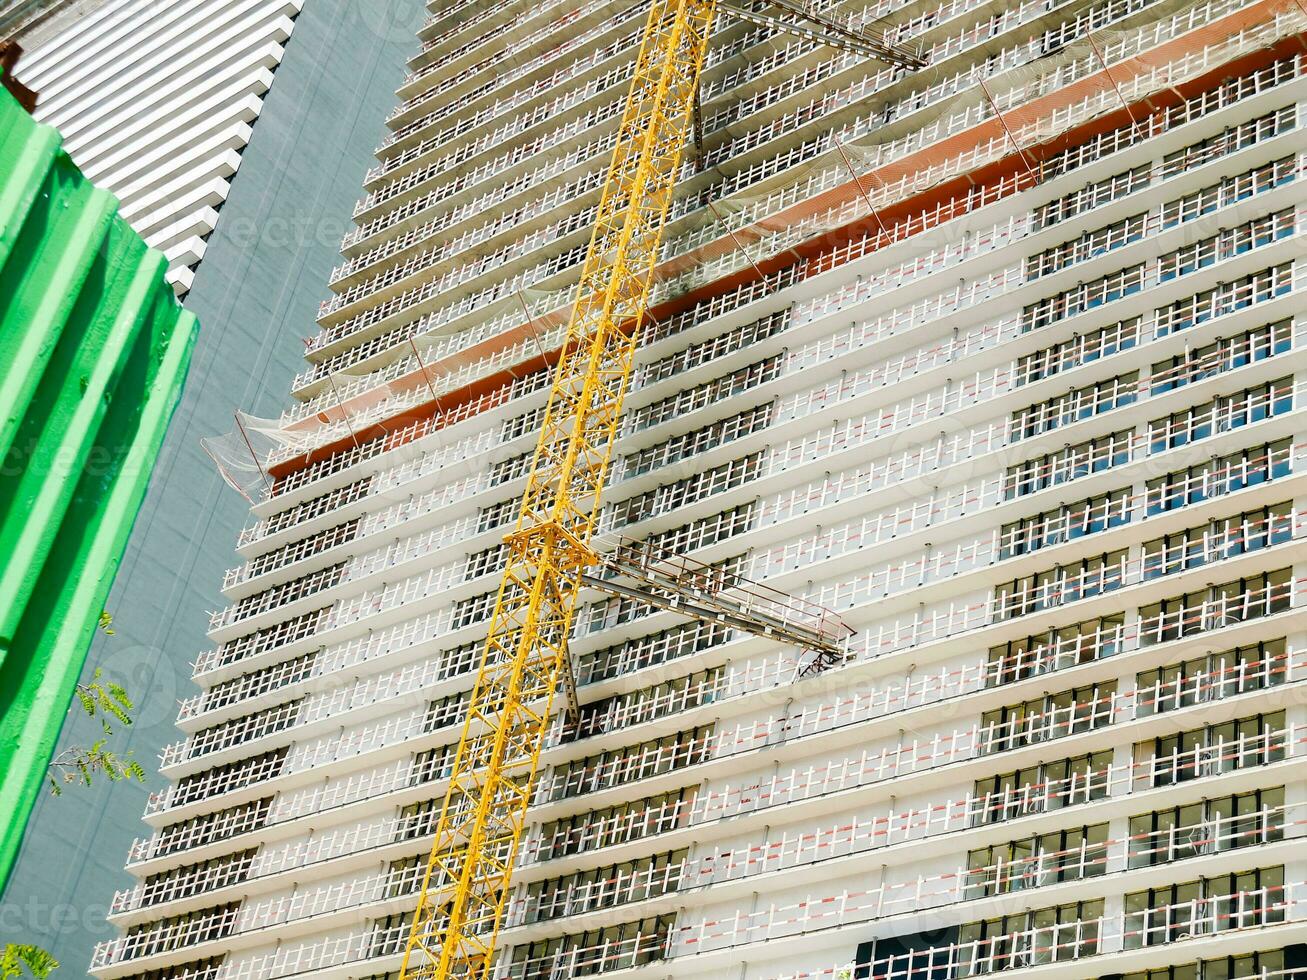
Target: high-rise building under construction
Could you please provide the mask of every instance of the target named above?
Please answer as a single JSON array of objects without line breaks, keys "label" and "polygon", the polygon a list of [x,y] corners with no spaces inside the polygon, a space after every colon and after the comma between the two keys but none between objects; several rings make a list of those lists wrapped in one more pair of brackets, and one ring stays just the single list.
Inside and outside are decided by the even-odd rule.
[{"label": "high-rise building under construction", "polygon": [[[1307,975],[1307,706],[1307,579],[1302,291],[1307,210],[1307,7],[1296,0],[919,0],[819,5],[920,54],[926,67],[890,66],[744,20],[719,19],[701,83],[698,132],[683,165],[603,504],[598,546],[631,537],[832,610],[852,631],[836,656],[591,590],[583,596],[569,645],[581,710],[550,727],[500,934],[494,977],[525,980],[604,976],[932,980],[1008,971],[1072,978],[1203,980]],[[181,739],[162,753],[168,787],[152,799],[111,917],[124,934],[96,949],[95,977],[206,980],[388,977],[399,971],[550,381],[611,153],[647,3],[434,3],[308,351],[284,417],[240,433],[266,479],[194,673],[202,691],[180,705]]]}]

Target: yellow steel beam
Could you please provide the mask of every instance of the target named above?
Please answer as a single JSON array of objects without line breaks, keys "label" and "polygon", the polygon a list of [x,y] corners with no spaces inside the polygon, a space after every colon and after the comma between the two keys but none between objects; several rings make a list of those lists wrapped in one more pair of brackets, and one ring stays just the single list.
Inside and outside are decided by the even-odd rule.
[{"label": "yellow steel beam", "polygon": [[509,554],[403,964],[402,978],[487,978],[556,688],[572,682],[566,645],[583,573],[594,559],[590,544],[665,223],[690,125],[716,0],[653,0],[638,56],[564,348],[556,371],[517,526],[507,537]]}]

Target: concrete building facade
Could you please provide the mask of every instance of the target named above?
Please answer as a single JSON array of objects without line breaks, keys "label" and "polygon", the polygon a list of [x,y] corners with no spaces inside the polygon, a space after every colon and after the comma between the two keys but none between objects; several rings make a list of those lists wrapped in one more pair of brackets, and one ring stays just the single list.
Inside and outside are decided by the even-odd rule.
[{"label": "concrete building facade", "polygon": [[[602,514],[603,541],[629,535],[717,564],[835,610],[854,631],[841,662],[589,594],[572,637],[582,719],[552,729],[499,946],[496,977],[936,978],[994,973],[1169,980],[1301,975],[1307,931],[1307,719],[1300,690],[1307,672],[1302,296],[1307,13],[1291,2],[1136,0],[888,0],[834,7],[924,52],[930,67],[909,73],[723,18],[702,86],[704,146],[686,161]],[[646,7],[613,1],[436,3],[359,202],[273,453],[211,628],[161,768],[170,785],[151,799],[110,917],[122,934],[97,947],[91,972],[103,980],[396,976],[527,466]]]},{"label": "concrete building facade", "polygon": [[169,276],[180,296],[189,289],[260,112],[304,0],[190,0],[165,4],[152,0],[111,0],[87,10],[53,8],[49,25],[38,20],[31,30],[42,34],[23,42],[22,81],[40,94],[36,116],[63,133],[70,153],[87,176],[119,197],[123,217],[152,245],[169,258]]},{"label": "concrete building facade", "polygon": [[[104,679],[123,683],[137,704],[132,727],[115,730],[113,748],[134,753],[153,772],[158,747],[175,737],[176,700],[188,692],[195,651],[205,642],[206,612],[220,602],[223,571],[231,562],[231,542],[249,512],[244,500],[227,489],[200,445],[201,438],[223,431],[237,408],[275,415],[302,360],[302,324],[313,318],[363,175],[404,71],[403,61],[417,47],[414,29],[424,13],[420,0],[361,6],[349,0],[317,0],[304,6],[263,105],[184,305],[203,322],[183,398],[170,426],[146,499],[107,603],[115,634],[96,638],[84,680],[100,668]],[[115,889],[122,886],[123,856],[141,828],[140,815],[152,785],[96,782],[92,787],[70,787],[58,798],[42,793],[9,885],[0,898],[0,942],[33,942],[55,954],[67,974],[84,972],[96,944],[116,934],[105,918]],[[98,721],[72,711],[60,736],[58,749],[89,745],[102,735]]]}]

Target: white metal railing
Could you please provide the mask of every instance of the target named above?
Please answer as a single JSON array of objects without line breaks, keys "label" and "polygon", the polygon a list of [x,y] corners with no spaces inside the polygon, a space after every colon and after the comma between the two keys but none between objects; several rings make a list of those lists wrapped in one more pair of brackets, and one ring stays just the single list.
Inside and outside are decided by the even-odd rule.
[{"label": "white metal railing", "polygon": [[[885,884],[873,890],[881,917],[956,903],[1108,873],[1109,868],[1174,861],[1303,835],[1307,830],[1307,805],[1265,807],[1255,812],[1090,843],[1085,841],[1073,849],[1045,851],[1026,857],[977,866],[965,866]],[[596,909],[644,901],[672,891],[682,892],[725,881],[843,858],[858,852],[857,838],[838,835],[839,829],[782,836],[766,843],[658,866],[618,869],[606,876],[575,881],[566,876],[536,893],[511,901],[505,913],[505,926],[581,914]]]},{"label": "white metal railing", "polygon": [[[736,733],[743,736],[719,741],[726,749],[771,744],[914,708],[998,684],[1059,670],[1092,659],[1241,622],[1252,616],[1288,607],[1297,593],[1294,583],[1286,583],[1233,598],[1210,599],[1194,607],[1173,610],[1130,624],[1110,627],[1055,641],[986,664],[948,670],[813,706],[798,714]],[[1158,690],[1151,699],[1151,710],[1171,710],[1177,702],[1190,703],[1218,694],[1240,693],[1255,683],[1270,683],[1283,675],[1284,665],[1276,659],[1253,666],[1245,664],[1218,676],[1201,675]],[[722,699],[788,683],[794,677],[795,665],[782,656],[659,699],[671,711],[681,698],[688,704],[698,699]],[[545,851],[599,839],[622,830],[614,824],[578,838],[573,830],[551,842],[528,842],[523,848],[523,861],[541,860]],[[645,702],[634,699],[592,719],[593,724],[608,726],[635,722],[646,714]],[[631,820],[660,826],[677,824],[688,817],[687,805],[682,802]],[[440,671],[447,677],[474,669],[477,651],[472,644],[455,660],[445,659]],[[157,851],[156,838],[134,844],[133,853]],[[392,641],[384,634],[369,639],[382,649],[392,649]],[[563,733],[556,725],[550,734],[550,744],[556,744]],[[384,777],[385,786],[393,785],[392,776]],[[288,819],[301,814],[297,807]]]},{"label": "white metal railing", "polygon": [[[790,75],[780,90],[774,87],[754,96],[749,103],[759,103],[756,108],[775,102],[790,90],[808,87],[816,80],[857,62],[852,56],[842,55],[820,64],[799,75]],[[918,93],[908,104],[915,108],[934,102],[941,96],[956,93],[979,69],[987,74],[1005,67],[1013,58],[1006,54],[997,60],[991,59],[983,67],[937,84],[924,93]],[[976,43],[994,37],[996,32],[992,28],[983,32],[971,28],[960,33],[957,38],[935,45],[927,58],[934,63],[940,59],[935,54],[954,54],[964,49],[966,40]],[[902,73],[895,69],[885,69],[870,79],[857,83],[841,101],[846,101],[869,87],[874,90],[882,89],[902,78]],[[378,176],[418,157],[441,143],[438,138],[405,151],[393,164],[389,161],[373,175]],[[1029,17],[1047,15],[1047,5],[1040,3],[1027,3],[1018,11],[1009,11],[1005,18],[1005,30]],[[493,134],[492,142],[499,142],[508,134],[518,132],[542,118],[542,109],[537,109]],[[1046,37],[1010,49],[1022,60],[1036,56],[1052,43],[1051,36],[1060,33],[1054,30]],[[724,127],[736,116],[751,110],[742,103],[724,111],[730,118],[710,117],[707,128],[711,131]],[[1143,5],[1142,0],[1117,0],[1106,7],[1127,12]],[[783,61],[812,48],[808,42],[796,42],[785,49]],[[679,250],[686,251],[694,245],[687,241]],[[340,304],[334,299],[328,309],[336,309]],[[449,132],[466,130],[454,126]],[[1067,24],[1059,32],[1066,33]]]},{"label": "white metal railing", "polygon": [[[1196,778],[1301,755],[1307,742],[1307,729],[1291,726],[1285,730],[1214,743],[1071,777],[1067,785],[1039,784],[965,799],[961,811],[963,824],[1037,811],[1052,800],[1059,806],[1173,782],[1178,778]],[[848,854],[891,843],[896,817],[890,815],[860,826],[858,821],[824,832],[782,838],[781,842],[710,854],[682,868],[680,864],[640,875],[606,879],[554,897],[549,904],[515,905],[509,924],[518,924],[531,915],[575,914],[587,908],[610,904],[614,895],[623,895],[622,901],[637,901],[677,887],[689,887]],[[415,889],[423,869],[415,867],[397,877],[389,873],[242,906],[233,930],[255,929],[403,895]],[[997,875],[992,868],[925,878],[893,886],[892,895],[880,894],[882,914],[892,914],[895,900],[923,905],[969,899],[976,888],[1029,887],[1040,882],[1030,880],[1030,862],[1018,862]],[[1249,828],[1247,814],[1205,826],[1204,838],[1170,832],[1132,836],[1127,840],[1131,861],[1167,859],[1268,839],[1267,825]],[[322,861],[362,842],[353,832],[290,846],[289,853],[300,858],[291,866],[302,866],[306,853]],[[1102,699],[1112,706],[1107,716],[1135,714],[1146,703],[1152,711],[1178,684],[1161,684],[1121,698]],[[430,832],[419,824],[430,814],[398,819],[393,826],[370,826],[363,832],[374,846],[395,839],[396,831],[408,827]],[[146,885],[115,897],[114,912],[140,906]],[[280,872],[288,867],[284,852],[276,863],[265,861],[250,873],[259,875]],[[700,808],[698,799],[690,809],[689,824],[721,816]],[[938,813],[953,810],[951,805],[928,807],[927,827],[936,822]],[[1231,695],[1229,678],[1212,679],[1212,689]],[[1082,848],[1080,857],[1099,863],[1105,855]],[[1077,705],[1069,710],[1082,726],[1087,717]],[[945,882],[948,886],[932,891],[924,887]],[[1243,680],[1251,673],[1231,670]],[[1284,819],[1278,820],[1279,833],[1284,832]],[[903,826],[910,826],[917,820],[910,816]],[[1291,828],[1307,822],[1294,819]],[[956,820],[944,829],[956,829]],[[1121,842],[1108,841],[1104,849]]]},{"label": "white metal railing", "polygon": [[[1303,398],[1297,384],[1292,388],[1274,388],[1222,406],[1207,416],[1181,418],[1141,439],[1148,455],[1170,448],[1170,444],[1199,439],[1291,410]],[[869,418],[853,419],[781,446],[768,448],[758,471],[763,476],[883,437],[880,412]],[[318,624],[319,633],[398,606],[415,596],[431,595],[448,587],[455,573],[446,569],[438,575],[433,570],[334,605]],[[1009,443],[1015,424],[1009,419],[964,434],[945,437],[946,459],[975,459]],[[861,592],[873,591],[872,581],[866,577],[819,588],[806,598],[832,609],[847,608]],[[904,478],[892,464],[881,466],[882,481],[890,483],[891,477]],[[928,460],[929,447],[902,454],[922,463]],[[579,630],[600,629],[602,621],[590,621],[583,617]]]},{"label": "white metal railing", "polygon": [[[1187,26],[1193,23],[1192,18],[1181,15],[1162,25],[1154,28],[1150,34],[1146,31],[1142,33],[1149,34],[1148,38],[1140,37],[1121,42],[1121,48],[1118,52],[1114,46],[1109,54],[1104,56],[1111,60],[1110,55],[1120,57],[1124,57],[1136,49],[1131,45],[1140,45],[1146,47],[1156,43],[1160,43],[1160,39],[1171,36],[1172,32],[1182,32]],[[1006,150],[1006,144],[1001,140],[990,141],[993,144],[984,148],[986,155],[991,156],[995,153]],[[1012,99],[1014,104],[1030,94],[1023,89],[1019,92],[1007,93],[1002,99]],[[807,229],[801,229],[796,227],[782,234],[792,237],[796,235],[801,238],[808,234]],[[1227,2],[1227,0],[1212,0],[1218,5],[1211,10],[1205,12],[1212,16],[1219,16],[1219,12],[1226,8],[1220,6],[1221,3]],[[1129,84],[1137,88],[1140,87],[1147,89],[1149,85],[1158,83],[1151,81],[1146,83],[1137,78]],[[771,249],[773,251],[779,251],[784,247],[788,247],[788,243],[782,243],[780,239],[776,239],[776,247]],[[964,127],[970,125],[973,121],[968,117],[955,124]],[[733,260],[728,256],[723,260],[728,266],[733,262],[738,265],[739,259],[737,255]],[[851,135],[847,131],[844,135],[846,140],[855,138],[858,134],[855,133]],[[1092,59],[1088,59],[1081,65],[1081,69],[1084,69]],[[1150,75],[1158,75],[1160,70],[1156,68]],[[885,147],[881,147],[881,152],[882,156],[886,152]],[[665,285],[674,293],[676,288]],[[986,113],[990,111],[987,106],[982,107]],[[703,274],[711,276],[713,274],[705,270]],[[839,174],[838,170],[832,170],[832,174]],[[1208,53],[1204,50],[1203,57],[1207,57]],[[1101,98],[1097,100],[1106,103],[1105,99]],[[846,174],[837,179],[846,179]],[[1037,85],[1050,83],[1046,82],[1040,83],[1034,83]],[[696,276],[703,277],[698,272]],[[824,216],[821,221],[827,220]],[[1029,84],[1024,88],[1029,89]],[[915,145],[910,148],[915,150]],[[725,271],[725,265],[721,271]],[[1193,61],[1192,57],[1187,60]],[[879,118],[877,117],[877,125]],[[904,152],[907,152],[906,147]]]},{"label": "white metal railing", "polygon": [[[1172,862],[1307,834],[1307,813],[1299,803],[1288,806],[1266,807],[1251,813],[1213,819],[1081,845],[1071,850],[1044,852],[979,867],[959,867],[938,875],[921,876],[887,886],[910,902],[923,902],[938,895],[948,903],[1026,890],[1058,881],[1121,868]],[[762,844],[711,853],[686,864],[679,883],[682,890],[836,860],[890,846],[891,836],[883,831],[883,821],[856,819],[804,833],[785,833]]]},{"label": "white metal railing", "polygon": [[[1183,914],[1192,925],[1191,934],[1208,935],[1285,921],[1287,900],[1284,887],[1273,886],[1152,908],[1138,915],[1127,913],[1022,930],[999,937],[932,947],[889,957],[875,965],[893,968],[895,976],[922,969],[946,971],[948,976],[973,976],[1076,959],[1100,953],[1109,937],[1131,941],[1134,937],[1155,935],[1163,923]],[[713,920],[673,930],[668,941],[668,959],[837,928],[877,917],[880,895],[871,892],[847,891],[793,905],[771,907],[750,915],[741,914],[724,921]],[[1307,882],[1295,886],[1294,905],[1307,901]]]},{"label": "white metal railing", "polygon": [[[937,84],[913,103],[914,108],[956,93],[979,77],[1024,61],[1039,57],[1046,48],[1043,42],[1037,40],[1011,49],[996,61],[992,59],[978,67]],[[831,94],[824,95],[816,104],[825,112],[834,104],[841,105],[856,100],[868,91],[880,88],[895,81],[901,75],[896,69],[885,69],[873,78],[856,83],[833,100]],[[408,175],[393,185],[396,191],[402,191],[420,179],[421,174],[435,173],[448,168],[437,163],[427,165],[422,171]],[[666,255],[690,251],[700,242],[694,236],[674,243],[669,239]],[[588,126],[592,122],[587,116],[560,128],[559,133],[573,133],[578,125]],[[718,233],[710,227],[701,233],[703,242],[715,237]],[[767,102],[774,101],[783,94],[769,91],[761,95]],[[801,111],[789,114],[799,121],[805,121],[812,113]],[[1116,7],[1127,13],[1132,5],[1126,0],[1117,0]],[[323,342],[330,342],[339,331],[339,327],[331,329]],[[430,295],[439,286],[423,287],[422,296]],[[735,144],[750,137],[742,137],[726,147],[728,152],[736,149]],[[501,159],[507,164],[518,158],[511,153]],[[370,315],[359,321],[360,326],[376,318]],[[494,134],[488,134],[483,140],[489,145]],[[763,131],[770,134],[774,124]],[[557,141],[546,137],[546,144]]]},{"label": "white metal railing", "polygon": [[[1276,84],[1281,79],[1284,73],[1273,70],[1268,72],[1259,73],[1255,78],[1259,80],[1264,73],[1268,79],[1264,82],[1257,81],[1252,87],[1252,91],[1257,91],[1262,84]],[[493,332],[499,332],[512,326],[515,319],[517,319],[515,312],[502,317],[495,321]],[[387,341],[385,338],[390,335],[386,335],[376,339],[375,343],[388,344],[393,344],[393,340]],[[547,311],[552,300],[547,297],[544,306],[539,312],[543,313]],[[894,240],[901,236],[902,232],[897,231],[890,236],[890,240]],[[323,368],[327,370],[334,370],[329,361]],[[370,350],[374,343],[373,341],[369,341],[365,347]],[[366,353],[363,348],[358,348],[361,357]],[[1176,168],[1170,167],[1169,172],[1174,173]],[[1166,125],[1162,125],[1159,129],[1165,129]],[[481,329],[485,329],[484,322]],[[1118,149],[1121,147],[1114,147]]]},{"label": "white metal railing", "polygon": [[[890,365],[868,369],[849,378],[788,397],[778,406],[777,422],[802,417],[883,386],[894,373],[910,365],[896,368]],[[438,375],[442,391],[451,390],[486,372],[498,369],[522,355],[537,352],[553,340],[561,327],[550,328],[543,339],[538,333],[500,350],[481,361]],[[356,426],[393,413],[397,407],[423,402],[430,393],[424,384],[409,384],[403,393],[381,399],[360,415],[352,415],[325,426],[314,435],[313,442],[328,441]],[[790,324],[800,327],[818,315],[826,316],[866,299],[876,292],[877,276],[815,300],[795,312]],[[946,304],[949,311],[972,305],[1020,287],[1027,281],[1019,265],[968,285],[969,300],[960,304],[956,298]],[[899,312],[856,326],[859,346],[901,330],[904,317]],[[1141,328],[1141,341],[1175,332],[1177,311],[1170,308],[1150,313]],[[934,412],[945,412],[954,407],[966,392],[961,388],[919,397],[916,412],[931,414],[930,398],[941,402]],[[983,335],[997,342],[1007,335],[1019,333],[1028,327],[1021,316],[1013,315],[984,326]],[[993,397],[1018,385],[1023,379],[1014,365],[1006,375],[996,370],[981,395]],[[1307,213],[1294,218],[1277,217],[1272,238],[1289,233],[1290,223],[1307,225]],[[801,352],[804,359],[820,355],[822,341],[816,341]],[[1142,278],[1129,291],[1136,292],[1153,282]],[[790,371],[803,362],[796,356],[788,362]],[[833,350],[848,342],[828,338]],[[1165,275],[1160,266],[1149,275],[1157,278]],[[1303,272],[1295,268],[1293,289]],[[932,306],[941,313],[944,296]],[[361,391],[373,383],[362,378]],[[915,308],[907,319],[916,320]]]},{"label": "white metal railing", "polygon": [[[1166,546],[1162,551],[1133,560],[1123,559],[1107,567],[1037,586],[1021,587],[994,604],[993,611],[996,621],[1101,591],[1119,588],[1165,574],[1209,564],[1282,540],[1302,537],[1307,530],[1307,510],[1282,517],[1251,519],[1238,527],[1203,530],[1197,540]],[[1009,558],[1029,552],[1012,548],[1026,534],[1022,528],[1007,534],[995,529],[987,537],[918,557],[866,570],[858,579],[825,587],[810,594],[811,600],[828,608],[841,609],[883,598],[990,567]],[[1092,509],[1050,522],[1049,547],[1086,535],[1105,532],[1146,516],[1146,493],[1131,501],[1130,511],[1118,511],[1115,501],[1102,506],[1096,515]],[[831,556],[859,551],[861,546],[830,551]]]},{"label": "white metal railing", "polygon": [[[1307,907],[1307,883],[1295,882],[1151,908],[1137,920],[1124,913],[1023,929],[984,939],[932,946],[900,954],[876,957],[869,962],[795,975],[785,980],[836,980],[885,976],[977,976],[1062,962],[1127,947],[1131,937],[1160,934],[1160,923],[1184,915],[1193,936],[1214,935],[1245,928],[1261,928],[1300,918]],[[847,892],[794,906],[770,908],[768,920],[746,922],[743,914],[731,920],[707,922],[668,931],[640,932],[628,938],[565,946],[554,952],[513,962],[501,960],[495,970],[495,980],[567,980],[705,952],[811,934],[875,917],[875,902],[862,892]],[[1253,980],[1282,974],[1252,974]]]},{"label": "white metal railing", "polygon": [[[1008,612],[1073,596],[1088,589],[1114,587],[1215,561],[1223,554],[1242,551],[1301,533],[1302,515],[1285,515],[1268,522],[1250,521],[1241,526],[1203,534],[1203,551],[1199,555],[1191,542],[1109,568],[1083,573],[1080,579],[1042,584],[1037,590],[1023,589],[990,606],[991,617],[1001,620]],[[1190,475],[1164,488],[1168,500],[1180,494],[1185,498],[1218,496],[1244,485],[1250,477],[1273,479],[1297,471],[1302,446],[1288,446],[1268,456],[1241,458],[1237,464]],[[873,547],[885,535],[903,533],[906,525],[929,526],[929,519],[938,515],[955,516],[980,504],[988,508],[1001,499],[1001,481],[991,481],[981,490],[966,489],[941,501],[930,501],[872,519],[873,534],[845,539],[849,546]],[[928,566],[936,577],[957,574],[972,566],[975,548],[985,547],[985,566],[1026,540],[1032,532],[1028,527],[1005,535],[995,531],[987,544],[961,546],[957,553],[942,553],[877,572],[882,586],[888,583],[887,575],[916,586],[925,580],[918,575]],[[1121,522],[1132,515],[1141,517],[1159,505],[1158,490],[1053,518],[1041,529],[1046,542],[1052,544],[1110,526],[1110,516]],[[313,674],[359,666],[372,656],[358,642],[346,646],[359,652],[325,658]],[[431,636],[450,629],[452,612],[444,611],[423,618],[419,636]],[[401,583],[374,596],[379,609],[390,608],[396,597],[410,595],[412,589]],[[771,683],[784,669],[768,664],[771,680],[732,678],[732,691],[740,691],[739,684]],[[804,551],[808,561],[839,552],[828,540],[820,552]],[[793,504],[786,513],[806,513],[824,498]],[[377,649],[390,649],[385,630]],[[445,582],[448,570],[435,576],[439,584]],[[1091,461],[1085,461],[1084,473],[1095,471]]]},{"label": "white metal railing", "polygon": [[[694,824],[819,797],[834,792],[867,785],[977,757],[982,745],[980,725],[969,730],[925,738],[879,750],[867,749],[856,757],[778,774],[749,785],[724,788],[697,796],[690,822]],[[1301,752],[1306,735],[1300,725],[1269,736],[1254,736],[1262,742],[1239,739],[1237,758],[1251,757],[1250,752],[1269,756],[1282,752]],[[1185,768],[1187,755],[1181,754],[1150,760],[1143,775],[1131,768],[1131,779],[1140,778],[1151,786],[1157,772],[1171,773]],[[1205,746],[1193,750],[1192,766],[1199,768],[1209,765],[1218,767],[1230,757],[1225,750]]]},{"label": "white metal railing", "polygon": [[[1116,563],[1081,571],[1075,575],[1023,585],[1007,595],[993,597],[987,604],[991,621],[1100,592],[1217,561],[1232,554],[1241,554],[1307,534],[1307,512],[1293,512],[1264,519],[1252,518],[1234,526],[1202,530],[1200,550],[1193,541],[1177,542],[1156,553],[1121,557]],[[463,572],[464,561],[453,565],[436,568],[383,591],[371,601],[345,605],[371,608],[371,602],[407,602],[435,581],[435,593],[447,589],[448,570]],[[873,572],[838,588],[842,606],[860,604],[859,598],[870,601],[888,591],[884,572]],[[703,746],[704,758],[727,754],[726,744],[734,746],[728,751],[741,751],[754,746],[753,737],[723,733],[716,745]],[[890,569],[904,587],[918,588],[924,583],[920,559]],[[322,707],[308,706],[296,715],[304,725],[331,711],[329,699]],[[196,753],[189,741],[173,745],[166,757],[177,761]],[[943,554],[933,566],[941,579],[955,572],[955,567]],[[421,667],[432,679],[445,669],[437,661]],[[787,669],[778,662],[768,665],[772,678],[780,679]],[[996,554],[986,552],[978,566],[987,568]],[[963,546],[962,557],[968,560],[976,545]],[[298,759],[288,759],[288,771],[298,771]],[[604,782],[607,776],[595,773],[592,778]],[[342,618],[329,615],[328,622],[340,622]],[[357,736],[370,746],[373,742],[361,734]],[[448,610],[448,622],[452,626],[453,610]],[[342,690],[335,698],[349,698]],[[620,766],[635,764],[624,758]],[[311,760],[305,766],[320,764]],[[826,597],[824,590],[816,595]]]},{"label": "white metal railing", "polygon": [[[420,458],[403,463],[396,472],[378,477],[379,486],[388,488],[394,486],[411,473],[416,477],[437,468],[447,468],[452,459],[465,459],[488,448],[495,438],[494,432],[483,432],[458,444]],[[1254,282],[1249,282],[1224,298],[1229,309],[1237,309],[1248,303],[1281,295],[1281,288],[1265,292]],[[1169,307],[1166,317],[1151,315],[1138,327],[1138,340],[1142,343],[1173,332],[1177,325]],[[1018,333],[1020,329],[1019,317],[985,326],[980,336],[984,343]],[[903,327],[896,320],[888,324],[873,321],[850,329],[845,335],[861,337],[871,334],[871,340]],[[900,359],[887,369],[883,381],[888,383],[923,362],[921,357],[910,355]],[[1295,269],[1292,286],[1286,281],[1282,288],[1300,289],[1299,279],[1307,282],[1307,269]],[[947,346],[937,345],[924,354],[937,357]],[[837,337],[830,349],[837,352],[845,346]],[[438,494],[432,490],[422,500],[430,504]],[[262,528],[262,522],[257,527],[247,530],[246,535],[252,535]],[[970,344],[971,334],[961,343]]]},{"label": "white metal railing", "polygon": [[[1232,470],[1207,473],[1182,481],[1186,487],[1203,490],[1207,493],[1218,493],[1245,478],[1254,470],[1271,474],[1279,468],[1297,469],[1294,447],[1288,447],[1277,453],[1275,459],[1255,459],[1243,460]],[[323,660],[323,668],[315,671],[318,675],[330,669],[342,669],[360,664],[370,658],[369,647],[382,651],[393,648],[388,636],[400,629],[396,628],[369,639],[369,643],[355,642],[344,647],[344,657],[337,655]],[[787,670],[777,663],[766,665],[765,674],[742,674],[720,687],[720,695],[736,693],[754,685],[762,686],[781,681]],[[1009,605],[1018,608],[1029,600],[1047,601],[1056,592],[1057,596],[1064,597],[1077,591],[1078,585],[1074,583],[1068,585],[1048,585],[1039,596],[1017,593],[1017,597],[1008,599],[1004,608]],[[1128,578],[1141,578],[1153,574],[1172,562],[1162,562],[1156,554],[1146,559],[1140,559],[1137,566],[1121,570],[1121,582]],[[422,619],[426,625],[420,627],[414,636],[426,636],[437,635],[448,626],[448,614],[436,614]],[[1210,558],[1234,544],[1244,541],[1248,536],[1241,532],[1237,534],[1222,534],[1221,540],[1212,539],[1214,549],[1208,549]],[[1103,572],[1091,572],[1090,576],[1098,586],[1106,584],[1108,579],[1117,580],[1114,569],[1111,576]],[[964,617],[971,622],[983,621],[985,615],[976,615],[977,610],[968,610]],[[1253,538],[1266,536],[1255,528],[1248,530]],[[467,656],[463,668],[468,670],[471,665],[471,656]],[[998,606],[993,606],[993,613],[1002,613]],[[1294,528],[1300,527],[1300,520],[1294,520]],[[349,649],[357,649],[358,653],[348,653]],[[1176,487],[1170,487],[1167,492],[1175,491]],[[1151,502],[1145,497],[1145,502],[1151,506]],[[402,590],[396,595],[404,595]]]}]

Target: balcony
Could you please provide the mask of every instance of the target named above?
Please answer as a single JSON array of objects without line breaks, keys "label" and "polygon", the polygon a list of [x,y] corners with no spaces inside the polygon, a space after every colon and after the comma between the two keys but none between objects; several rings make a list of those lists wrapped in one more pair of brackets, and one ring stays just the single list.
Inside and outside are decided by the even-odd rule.
[{"label": "balcony", "polygon": [[[1150,32],[1143,32],[1149,35],[1146,39],[1142,34],[1128,45],[1123,53],[1133,50],[1129,45],[1142,44],[1146,47],[1152,44],[1158,43],[1160,39],[1170,36],[1170,32],[1184,29],[1182,22],[1178,20],[1173,23],[1169,22],[1160,25]],[[994,143],[993,147],[980,147],[971,156],[1005,152],[1003,150],[1004,145],[1001,140]],[[1011,98],[1014,103],[1019,102],[1030,94],[1029,92],[1015,90],[1003,96],[1004,99]],[[841,168],[829,171],[836,183],[847,182],[847,173]],[[767,246],[770,251],[780,251],[789,246],[778,238],[773,245]],[[959,126],[963,128],[972,124],[973,120],[968,117],[952,122],[949,126]],[[809,232],[797,226],[785,234],[792,236],[797,234],[801,238]],[[776,165],[783,167],[795,164],[798,160],[787,160]],[[847,140],[856,138],[857,133],[845,133],[843,137]],[[889,151],[883,146],[880,157],[884,157],[884,153]],[[822,216],[820,220],[824,222],[830,220],[827,216]],[[953,167],[956,165],[950,162],[949,167]],[[676,292],[674,285],[670,291]],[[1111,54],[1116,55],[1115,49]],[[946,175],[940,173],[941,178]]]}]

